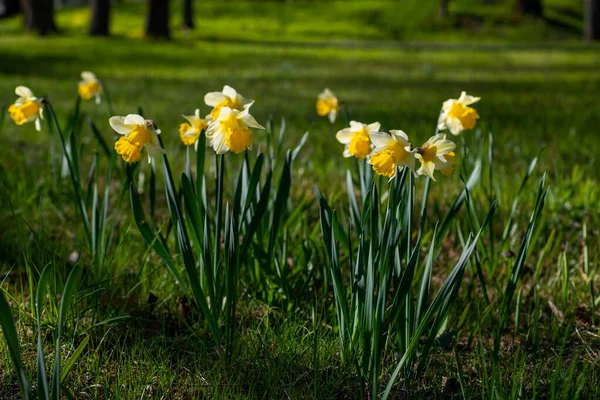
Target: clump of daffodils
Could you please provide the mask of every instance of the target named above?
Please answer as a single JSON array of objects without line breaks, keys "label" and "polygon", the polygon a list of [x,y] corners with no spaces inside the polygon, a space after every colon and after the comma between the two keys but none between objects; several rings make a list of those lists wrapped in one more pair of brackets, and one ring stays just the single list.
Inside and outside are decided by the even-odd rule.
[{"label": "clump of daffodils", "polygon": [[184,145],[189,146],[194,145],[197,152],[198,136],[200,136],[201,132],[206,130],[208,125],[207,120],[200,118],[200,110],[196,109],[194,115],[182,115],[188,122],[183,123],[179,125],[180,138]]},{"label": "clump of daffodils", "polygon": [[123,160],[127,162],[132,163],[140,161],[143,147],[146,147],[148,154],[148,161],[149,163],[156,154],[163,152],[163,150],[158,139],[158,135],[160,131],[152,120],[145,120],[142,116],[135,114],[130,114],[124,117],[122,116],[114,116],[109,119],[110,126],[119,134],[123,136],[116,141],[114,147],[117,153],[122,156]]},{"label": "clump of daffodils", "polygon": [[43,119],[43,104],[41,100],[35,97],[33,93],[28,87],[22,86],[17,86],[15,92],[18,97],[14,104],[10,105],[8,109],[9,113],[15,124],[20,126],[28,122],[35,121],[35,126],[38,131],[41,131],[41,119]]},{"label": "clump of daffodils", "polygon": [[213,108],[210,114],[206,115],[206,120],[210,122],[216,120],[220,113],[221,108],[226,107],[235,110],[241,111],[248,108],[253,104],[253,100],[247,99],[240,94],[233,88],[227,85],[226,84],[221,92],[211,92],[206,94],[204,98],[205,104]]},{"label": "clump of daffodils", "polygon": [[319,116],[327,116],[332,125],[335,121],[339,107],[339,102],[337,97],[327,87],[323,92],[318,95],[318,99],[316,105],[316,111]]},{"label": "clump of daffodils", "polygon": [[89,100],[94,97],[97,105],[101,103],[101,98],[102,86],[97,78],[93,72],[85,71],[80,74],[82,79],[78,85],[78,93],[80,97],[84,100]]},{"label": "clump of daffodils", "polygon": [[392,130],[389,134],[381,132],[377,132],[371,133],[370,137],[372,142],[375,147],[369,157],[368,163],[372,165],[373,169],[377,174],[391,178],[395,176],[397,170],[407,167],[414,170],[415,158],[411,148],[411,144],[406,133],[400,130]]},{"label": "clump of daffodils", "polygon": [[375,122],[367,125],[356,121],[350,121],[350,127],[337,131],[336,138],[340,143],[345,144],[344,157],[354,157],[358,159],[365,159],[370,154],[372,149],[371,136],[374,133],[379,131],[381,126],[379,122]]},{"label": "clump of daffodils", "polygon": [[453,135],[458,135],[464,130],[468,130],[473,129],[479,116],[476,110],[469,106],[479,101],[481,98],[469,95],[463,91],[458,99],[450,99],[444,102],[442,107],[442,111],[439,117],[438,124],[438,130],[444,130],[448,129]]}]

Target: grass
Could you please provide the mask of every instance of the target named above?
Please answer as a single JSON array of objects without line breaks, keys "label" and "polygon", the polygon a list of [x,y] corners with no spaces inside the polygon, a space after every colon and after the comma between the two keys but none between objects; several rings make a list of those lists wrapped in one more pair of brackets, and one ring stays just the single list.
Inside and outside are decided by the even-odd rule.
[{"label": "grass", "polygon": [[[546,17],[563,20],[564,24],[510,20],[511,11],[501,2],[487,8],[466,0],[451,2],[452,22],[432,20],[431,29],[419,30],[417,22],[430,19],[436,8],[414,11],[416,2],[406,1],[402,10],[414,16],[414,25],[396,29],[384,11],[385,2],[199,3],[197,30],[190,33],[176,32],[173,43],[140,40],[143,23],[140,3],[116,4],[113,39],[85,38],[85,9],[62,10],[58,19],[66,34],[42,39],[21,34],[17,19],[1,22],[0,106],[12,103],[14,86],[24,84],[50,99],[63,122],[72,108],[80,71],[92,70],[107,83],[117,115],[136,112],[138,105],[160,125],[174,170],[183,171],[185,153],[176,131],[182,115],[204,107],[203,94],[229,84],[256,101],[252,112],[259,121],[286,119],[285,147],[295,146],[306,129],[311,133],[294,167],[290,210],[301,207],[300,222],[287,221],[291,279],[312,268],[317,271],[310,290],[299,294],[288,310],[276,297],[269,300],[270,290],[242,280],[238,316],[240,354],[231,366],[215,354],[213,343],[193,325],[197,318],[157,256],[148,251],[136,228],[126,200],[119,200],[121,181],[116,178],[111,217],[116,223],[112,260],[101,275],[85,268],[63,339],[63,353],[71,354],[87,335],[90,344],[67,378],[67,386],[81,397],[102,398],[310,398],[357,398],[365,395],[354,369],[341,364],[331,288],[322,274],[326,261],[318,232],[318,210],[312,190],[315,185],[344,213],[346,163],[332,134],[346,125],[342,116],[333,128],[313,113],[316,96],[326,85],[348,104],[352,119],[381,122],[384,129],[402,128],[419,144],[431,136],[441,102],[465,90],[483,97],[479,105],[481,138],[494,133],[493,185],[487,183],[487,166],[473,193],[474,208],[481,219],[491,192],[499,203],[492,232],[496,239],[502,235],[514,198],[530,160],[539,155],[538,165],[518,205],[506,248],[493,269],[486,261],[483,273],[491,300],[500,299],[529,217],[542,171],[546,171],[549,195],[514,297],[497,364],[492,361],[494,327],[474,265],[470,266],[448,325],[425,372],[402,380],[395,388],[397,396],[437,397],[445,394],[470,397],[570,397],[594,397],[600,376],[596,365],[598,341],[597,288],[599,201],[597,162],[600,146],[595,137],[600,118],[596,110],[600,80],[598,48],[579,45],[579,9],[564,1],[548,1]],[[36,364],[36,330],[31,301],[38,275],[47,263],[54,265],[49,293],[60,293],[75,258],[89,259],[67,177],[58,180],[50,170],[48,132],[37,133],[31,124],[19,129],[8,119],[0,127],[0,209],[0,255],[3,287],[11,296],[27,373],[33,378]],[[463,208],[433,269],[433,287],[439,287],[457,256],[452,251],[461,247],[460,232],[469,225],[469,216]],[[431,186],[430,203],[431,221],[442,219],[462,187],[458,173]],[[51,296],[44,320],[44,345],[48,366],[52,357],[59,299]],[[18,384],[7,356],[0,359],[0,398],[18,397]],[[81,132],[84,177],[98,146],[86,124]],[[94,119],[107,141],[110,136],[106,108],[84,103],[83,112]],[[476,132],[467,132],[464,142],[471,156],[477,155]],[[490,45],[483,48],[464,43],[474,32]],[[316,244],[314,258],[299,256],[311,238]],[[159,190],[158,219],[166,218],[165,195]],[[388,378],[397,362],[391,355],[384,363],[384,376]],[[264,147],[265,133],[255,134],[255,147]],[[451,46],[436,44],[441,38],[456,42]],[[404,38],[420,44],[390,42]],[[243,16],[234,18],[232,8]]]}]

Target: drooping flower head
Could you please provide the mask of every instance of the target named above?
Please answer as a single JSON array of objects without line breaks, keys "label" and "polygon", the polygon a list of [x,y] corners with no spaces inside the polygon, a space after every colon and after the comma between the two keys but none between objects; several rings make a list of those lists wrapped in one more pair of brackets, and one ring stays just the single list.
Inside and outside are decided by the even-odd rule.
[{"label": "drooping flower head", "polygon": [[207,138],[217,154],[222,154],[231,151],[238,154],[250,148],[252,144],[252,133],[250,128],[264,129],[249,113],[248,107],[241,111],[226,107],[222,107],[218,116],[214,121],[209,124],[206,133]]},{"label": "drooping flower head", "polygon": [[180,124],[179,129],[181,139],[184,145],[189,146],[193,144],[195,145],[195,149],[197,150],[197,141],[199,136],[202,131],[207,129],[208,124],[204,119],[200,118],[200,110],[196,109],[194,115],[182,115],[188,122]]},{"label": "drooping flower head", "polygon": [[115,149],[118,154],[121,155],[124,161],[132,163],[140,160],[143,147],[145,146],[148,153],[148,162],[150,162],[155,155],[163,152],[158,139],[158,135],[160,131],[152,120],[145,120],[142,116],[135,114],[130,114],[124,117],[120,116],[114,116],[109,119],[110,126],[119,134],[124,135],[115,142]]},{"label": "drooping flower head", "polygon": [[10,105],[8,109],[9,113],[15,124],[20,126],[27,122],[35,121],[36,130],[41,131],[41,124],[40,120],[43,119],[43,104],[41,100],[35,97],[32,91],[28,88],[24,86],[17,86],[15,92],[18,97],[14,104]]},{"label": "drooping flower head", "polygon": [[416,171],[420,175],[426,175],[435,181],[434,174],[434,170],[440,170],[444,175],[448,175],[452,173],[455,160],[455,153],[453,152],[456,147],[456,144],[449,140],[447,140],[445,134],[437,134],[425,142],[420,148],[416,149],[415,156],[421,163],[421,167]]},{"label": "drooping flower head", "polygon": [[323,92],[319,94],[318,99],[316,105],[317,114],[320,116],[328,116],[329,121],[333,124],[336,118],[339,106],[338,98],[326,87]]},{"label": "drooping flower head", "polygon": [[221,92],[211,92],[206,94],[204,98],[205,104],[213,108],[210,114],[206,116],[206,120],[209,122],[217,119],[222,107],[227,107],[231,109],[241,111],[249,107],[253,104],[253,100],[246,99],[233,88],[227,85],[226,84]]},{"label": "drooping flower head", "polygon": [[373,169],[377,174],[391,178],[395,176],[398,167],[406,167],[414,169],[415,159],[411,149],[411,144],[406,133],[400,130],[392,130],[389,134],[381,132],[375,132],[370,135],[372,143],[375,147],[370,156],[368,162],[372,165]]},{"label": "drooping flower head", "polygon": [[88,71],[85,71],[81,73],[82,80],[78,83],[78,93],[80,97],[84,100],[89,100],[93,97],[95,97],[96,104],[100,104],[101,98],[102,87],[99,81],[93,73]]},{"label": "drooping flower head", "polygon": [[468,130],[473,129],[479,116],[476,110],[468,106],[479,101],[480,97],[475,97],[467,94],[463,91],[458,99],[449,99],[443,103],[442,110],[438,122],[438,129],[443,130],[448,129],[452,134],[456,135],[460,134],[463,130]]},{"label": "drooping flower head", "polygon": [[358,159],[363,159],[367,157],[371,151],[372,147],[370,135],[379,131],[380,129],[380,123],[376,122],[369,125],[354,121],[350,121],[350,127],[337,131],[336,138],[340,143],[345,144],[344,157],[354,157]]}]

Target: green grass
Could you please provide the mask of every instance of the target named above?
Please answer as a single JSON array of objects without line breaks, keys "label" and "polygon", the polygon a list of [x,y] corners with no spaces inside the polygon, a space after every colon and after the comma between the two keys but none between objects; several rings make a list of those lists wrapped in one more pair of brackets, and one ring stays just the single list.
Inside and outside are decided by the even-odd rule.
[{"label": "green grass", "polygon": [[[443,376],[464,381],[467,397],[494,397],[494,388],[509,396],[522,381],[522,397],[573,398],[580,382],[583,397],[593,397],[600,378],[595,364],[599,316],[594,317],[600,242],[598,233],[600,190],[597,95],[600,91],[599,49],[580,45],[580,8],[567,1],[547,1],[546,16],[563,24],[517,19],[504,1],[486,7],[474,0],[451,1],[451,21],[438,21],[435,7],[407,0],[398,9],[413,17],[405,24],[397,23],[386,10],[387,2],[201,2],[197,8],[198,29],[188,34],[175,29],[175,40],[171,43],[142,41],[143,5],[134,3],[115,4],[114,38],[96,39],[84,37],[87,9],[61,10],[58,21],[65,34],[44,39],[22,34],[18,19],[0,22],[0,106],[12,104],[14,87],[22,83],[50,99],[63,122],[74,105],[76,85],[82,70],[93,70],[108,86],[117,115],[136,112],[138,105],[159,125],[175,171],[183,170],[185,152],[176,131],[182,114],[210,111],[203,103],[204,94],[228,84],[257,101],[251,110],[259,122],[286,117],[285,146],[294,146],[307,129],[311,134],[294,167],[291,208],[308,198],[300,223],[289,222],[289,253],[294,272],[300,274],[310,267],[322,272],[326,258],[319,252],[308,266],[298,255],[307,231],[321,253],[317,209],[311,189],[316,186],[345,214],[345,169],[353,166],[341,158],[342,147],[332,134],[346,125],[342,115],[333,128],[314,114],[316,95],[328,86],[348,105],[352,118],[365,122],[380,121],[384,129],[403,129],[418,145],[432,135],[441,102],[465,90],[483,98],[477,106],[483,139],[494,133],[493,193],[499,202],[493,233],[499,237],[530,159],[540,156],[538,166],[522,197],[507,247],[516,253],[535,199],[535,191],[542,172],[546,170],[549,197],[520,282],[519,324],[509,323],[503,335],[497,379],[491,380],[494,322],[483,317],[486,306],[473,265],[469,269],[447,327],[455,339],[437,349],[425,373],[397,385],[397,395],[438,396],[444,391],[461,392],[441,385]],[[193,325],[197,318],[186,307],[181,292],[156,255],[147,249],[135,226],[127,200],[118,200],[122,181],[116,178],[111,217],[116,223],[112,261],[100,277],[85,268],[62,352],[69,355],[88,334],[91,342],[67,379],[67,387],[95,398],[308,398],[354,398],[365,396],[354,369],[341,364],[331,290],[317,273],[311,292],[299,293],[288,311],[276,299],[271,302],[247,282],[242,284],[238,317],[240,355],[230,367],[217,355],[210,340]],[[72,263],[67,258],[77,251],[85,262],[89,257],[67,178],[57,180],[50,169],[48,132],[36,133],[31,123],[20,129],[7,118],[0,126],[0,258],[1,286],[11,295],[26,369],[34,382],[36,331],[31,300],[37,277],[46,264],[54,263],[49,293],[60,293]],[[443,245],[443,254],[435,265],[433,285],[439,287],[461,247],[459,233],[470,224],[464,209]],[[462,187],[458,173],[433,185],[430,196],[431,220],[441,219]],[[491,299],[499,299],[514,259],[505,252],[495,270],[483,270]],[[52,298],[43,320],[47,365],[51,365],[59,298]],[[7,356],[0,359],[0,398],[18,397],[17,380]],[[107,141],[111,136],[106,108],[84,103],[83,112],[94,119]],[[97,144],[85,123],[82,130],[84,178]],[[472,192],[480,219],[489,189],[485,167],[482,181]],[[476,132],[466,132],[464,141],[470,156],[477,153]],[[159,191],[158,218],[167,218],[164,193]],[[398,360],[386,359],[384,376],[388,378]],[[315,320],[310,316],[315,292],[320,296]],[[255,133],[255,149],[264,145],[265,133]],[[464,42],[475,35],[489,45],[481,46]],[[97,325],[118,316],[126,320]],[[517,316],[513,299],[512,320]]]}]

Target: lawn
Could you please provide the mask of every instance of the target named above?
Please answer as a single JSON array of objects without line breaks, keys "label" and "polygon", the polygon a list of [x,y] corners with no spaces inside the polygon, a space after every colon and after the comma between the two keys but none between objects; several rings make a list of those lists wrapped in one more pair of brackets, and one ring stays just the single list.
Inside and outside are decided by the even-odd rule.
[{"label": "lawn", "polygon": [[[66,358],[85,340],[90,341],[64,382],[76,398],[364,398],[368,390],[358,382],[359,368],[342,361],[334,299],[314,188],[319,188],[342,218],[348,219],[346,171],[355,165],[342,157],[343,148],[334,135],[348,123],[342,112],[333,126],[315,113],[316,96],[327,86],[346,104],[350,118],[368,123],[379,120],[384,130],[402,129],[419,145],[434,133],[441,102],[465,91],[480,96],[478,128],[453,138],[459,145],[457,172],[432,183],[428,202],[429,216],[421,252],[424,266],[436,221],[444,219],[479,157],[484,162],[480,179],[471,191],[472,203],[463,207],[443,241],[433,272],[432,286],[437,290],[456,262],[472,225],[477,226],[494,200],[499,200],[496,215],[479,248],[482,263],[470,262],[454,308],[424,370],[405,373],[394,388],[396,396],[434,398],[444,395],[487,398],[597,398],[598,358],[597,267],[599,256],[600,190],[598,186],[600,62],[598,47],[579,44],[581,9],[566,1],[548,1],[547,22],[520,20],[502,3],[475,7],[474,0],[451,1],[451,21],[438,20],[435,7],[418,7],[419,2],[406,0],[396,11],[416,16],[400,29],[386,9],[396,2],[215,2],[203,0],[197,7],[197,31],[175,31],[172,43],[142,40],[143,4],[116,3],[112,38],[86,38],[87,9],[71,8],[59,11],[60,36],[40,38],[21,33],[19,19],[0,21],[0,105],[4,109],[15,100],[14,87],[22,84],[50,100],[62,124],[73,110],[80,71],[93,70],[109,90],[115,115],[142,112],[157,123],[177,179],[185,167],[186,150],[179,140],[178,125],[197,108],[207,115],[204,94],[229,85],[256,101],[251,112],[263,126],[271,119],[276,133],[286,119],[282,148],[295,148],[306,130],[310,134],[293,166],[292,183],[278,256],[287,263],[288,293],[277,280],[250,278],[252,268],[242,269],[236,318],[238,351],[232,363],[223,358],[201,319],[159,257],[149,249],[136,227],[126,193],[125,168],[120,162],[113,183],[109,216],[115,225],[110,261],[94,271],[66,170],[53,170],[50,150],[55,142],[45,129],[38,133],[31,123],[17,128],[4,111],[0,131],[0,267],[2,288],[9,294],[29,382],[35,382],[37,331],[32,303],[39,274],[46,265],[52,265],[49,305],[42,321],[43,341],[48,366],[54,353],[59,295],[74,263],[84,268],[62,343]],[[500,332],[501,352],[492,352],[498,321],[493,309],[500,304],[544,174],[549,193],[519,278],[508,321]],[[102,151],[84,117],[92,118],[107,143],[112,137],[107,106],[83,102],[79,134],[82,174],[86,183],[94,153]],[[19,397],[17,377],[7,356],[0,359],[0,398]],[[156,218],[168,230],[167,200],[159,173]],[[141,197],[148,208],[150,172],[145,161],[135,171],[135,183],[147,192]],[[380,382],[382,391],[398,361],[393,350],[386,355]],[[509,214],[529,165],[536,156],[539,160],[521,195],[512,221]],[[243,156],[228,157],[227,197],[235,191],[234,173]],[[252,153],[272,149],[265,132],[255,131]],[[207,178],[216,170],[211,153],[207,151]],[[489,135],[493,134],[492,167],[488,153]],[[98,176],[104,176],[107,162],[101,158]],[[170,235],[171,250],[176,254],[175,237]],[[175,257],[179,270],[184,271],[180,256]],[[273,176],[282,174],[279,162]],[[476,34],[482,41],[468,42]]]}]

